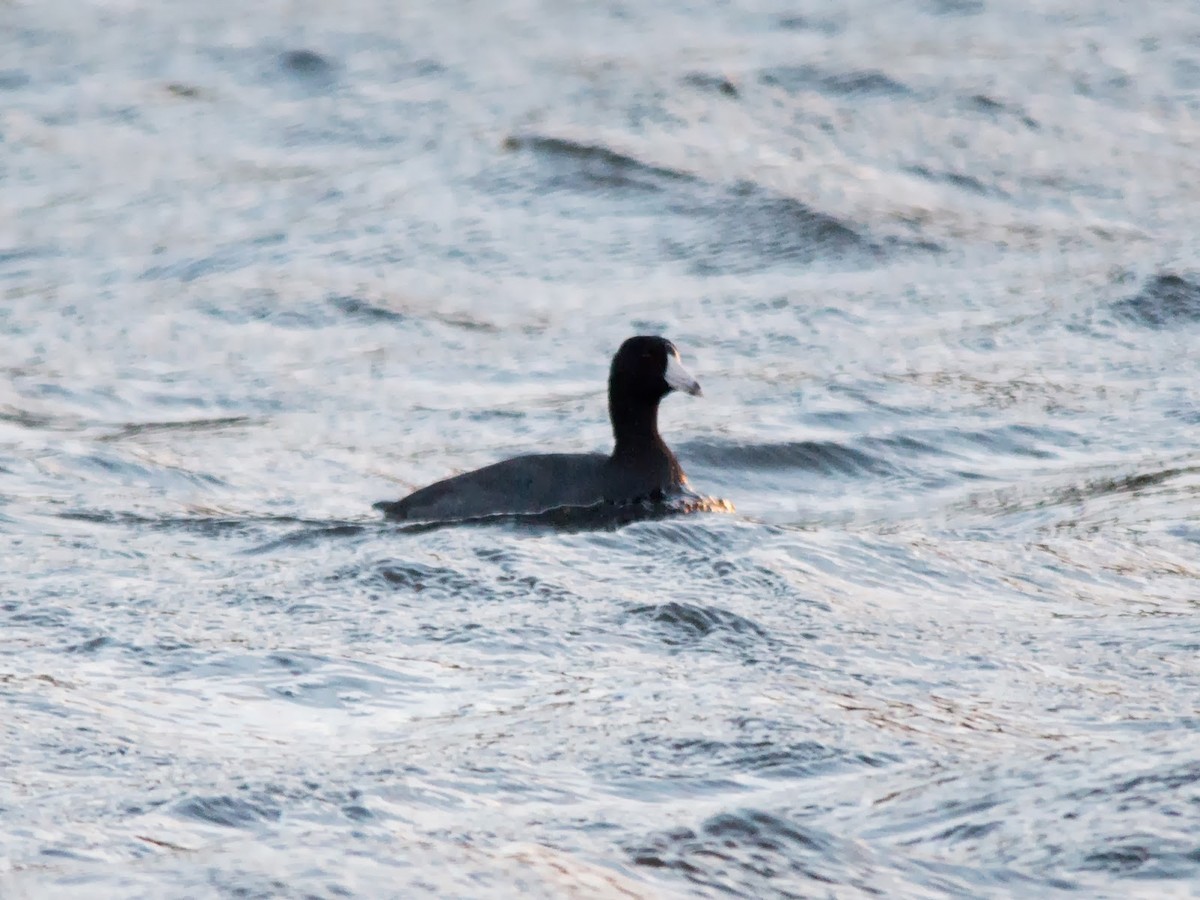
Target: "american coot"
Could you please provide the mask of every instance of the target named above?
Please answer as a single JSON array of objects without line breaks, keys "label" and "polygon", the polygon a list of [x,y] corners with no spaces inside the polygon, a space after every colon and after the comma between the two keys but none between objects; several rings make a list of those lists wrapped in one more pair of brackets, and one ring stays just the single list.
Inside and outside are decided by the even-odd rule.
[{"label": "american coot", "polygon": [[421,488],[401,500],[374,504],[389,519],[401,521],[448,521],[502,515],[536,514],[564,507],[588,507],[603,503],[624,503],[661,499],[683,489],[687,480],[677,460],[658,433],[657,416],[659,403],[672,389],[699,396],[700,384],[682,367],[676,347],[669,341],[659,336],[637,336],[625,340],[613,358],[608,383],[609,412],[615,440],[613,454],[539,454],[516,457]]}]

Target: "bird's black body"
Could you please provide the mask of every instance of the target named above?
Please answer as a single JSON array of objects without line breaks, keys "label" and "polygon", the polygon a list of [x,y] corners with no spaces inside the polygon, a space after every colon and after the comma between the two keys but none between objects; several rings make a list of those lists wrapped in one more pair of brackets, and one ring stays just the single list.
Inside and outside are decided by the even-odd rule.
[{"label": "bird's black body", "polygon": [[623,503],[662,498],[681,491],[687,480],[678,462],[657,431],[658,403],[673,389],[699,395],[700,387],[681,367],[675,346],[662,337],[640,336],[625,340],[613,359],[608,382],[609,412],[614,434],[613,454],[537,454],[513,458],[423,487],[401,500],[374,504],[389,519],[401,521],[447,521],[503,515],[536,514],[563,507],[588,507],[603,503]]}]

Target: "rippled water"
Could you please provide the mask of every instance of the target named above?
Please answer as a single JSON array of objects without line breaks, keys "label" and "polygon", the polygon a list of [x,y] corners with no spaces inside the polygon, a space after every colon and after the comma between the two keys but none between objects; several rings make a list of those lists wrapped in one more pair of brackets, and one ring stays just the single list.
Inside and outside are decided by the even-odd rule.
[{"label": "rippled water", "polygon": [[[921,2],[645,4],[591,2],[105,3],[0,3],[0,348],[0,895],[7,897],[752,896],[1194,896],[1200,883],[1200,247],[1200,10],[1191,4]],[[704,386],[705,399],[668,398],[662,426],[697,488],[738,508],[597,529],[517,522],[413,531],[380,523],[370,503],[519,451],[605,449],[604,379],[610,354],[626,335],[667,333]]]}]

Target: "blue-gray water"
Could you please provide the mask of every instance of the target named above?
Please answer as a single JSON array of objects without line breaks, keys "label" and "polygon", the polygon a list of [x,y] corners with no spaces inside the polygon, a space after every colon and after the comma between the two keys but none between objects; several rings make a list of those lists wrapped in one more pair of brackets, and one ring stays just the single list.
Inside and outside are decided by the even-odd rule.
[{"label": "blue-gray water", "polygon": [[[1192,3],[742,0],[731,2],[99,2],[0,2],[0,897],[812,897],[1197,896],[1200,874],[1200,10]],[[606,449],[604,375],[621,339],[646,330],[672,337],[707,396],[667,398],[662,426],[699,492],[730,499],[738,510],[596,529],[507,524],[408,532],[379,523],[370,503],[520,451]]]}]

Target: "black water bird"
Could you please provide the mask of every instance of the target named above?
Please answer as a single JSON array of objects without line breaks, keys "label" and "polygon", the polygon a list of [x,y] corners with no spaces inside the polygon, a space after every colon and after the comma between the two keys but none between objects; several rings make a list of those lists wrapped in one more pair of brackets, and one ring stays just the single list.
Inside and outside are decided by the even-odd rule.
[{"label": "black water bird", "polygon": [[612,454],[538,454],[516,457],[434,483],[398,500],[374,504],[390,520],[435,522],[542,513],[566,507],[593,507],[599,504],[627,504],[649,500],[661,500],[685,490],[687,480],[677,460],[658,432],[657,417],[660,401],[673,390],[700,396],[700,385],[682,365],[675,345],[659,336],[638,336],[626,339],[613,358],[608,381],[608,406],[615,440]]}]

